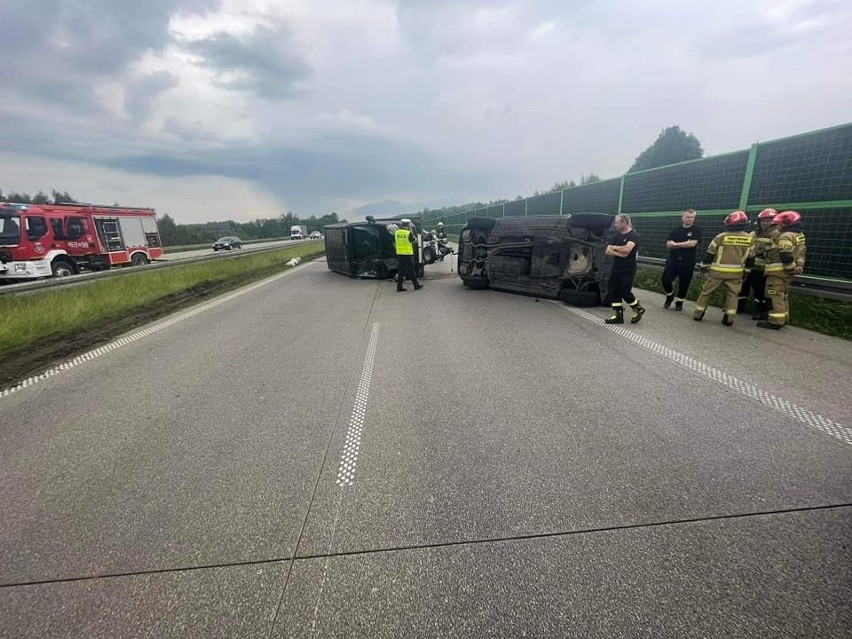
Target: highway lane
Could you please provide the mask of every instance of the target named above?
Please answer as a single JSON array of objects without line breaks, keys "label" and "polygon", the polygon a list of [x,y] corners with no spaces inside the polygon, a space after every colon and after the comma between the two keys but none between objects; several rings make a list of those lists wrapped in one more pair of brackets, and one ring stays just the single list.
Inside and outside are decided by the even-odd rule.
[{"label": "highway lane", "polygon": [[[616,332],[595,323],[606,311],[577,312],[556,304],[489,291],[469,291],[435,265],[423,291],[396,294],[392,283],[349,280],[314,262],[0,399],[0,466],[2,473],[0,552],[0,636],[164,636],[355,636],[661,636],[846,636],[851,632],[852,443],[846,441],[850,405],[840,390],[852,371],[850,344],[796,330],[762,336],[744,321],[732,330],[659,309],[659,296],[645,295],[649,311],[642,323]],[[751,352],[787,339],[763,360]],[[786,371],[794,363],[807,374]]]},{"label": "highway lane", "polygon": [[169,262],[209,255],[222,255],[226,256],[244,253],[262,249],[280,246],[285,246],[307,242],[312,240],[292,241],[288,239],[286,240],[279,240],[259,242],[248,244],[244,244],[242,249],[237,249],[217,251],[213,251],[212,246],[212,241],[208,248],[187,250],[176,252],[168,252],[161,258],[156,260]]}]

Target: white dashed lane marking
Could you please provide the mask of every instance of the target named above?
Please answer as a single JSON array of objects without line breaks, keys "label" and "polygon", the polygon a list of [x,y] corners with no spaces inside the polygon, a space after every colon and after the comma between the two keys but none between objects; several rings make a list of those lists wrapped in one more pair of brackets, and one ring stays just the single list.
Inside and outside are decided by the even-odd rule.
[{"label": "white dashed lane marking", "polygon": [[379,331],[379,324],[373,324],[371,335],[350,420],[344,447],[338,471],[336,483],[341,486],[352,485],[354,478],[354,474],[361,443],[361,438],[372,376]]},{"label": "white dashed lane marking", "polygon": [[12,387],[0,391],[0,398],[4,398],[44,380],[76,367],[80,365],[173,325],[268,284],[311,265],[309,263],[300,267],[294,268],[247,287],[221,297],[185,312],[174,315],[166,320],[92,350],[29,378]]},{"label": "white dashed lane marking", "polygon": [[601,318],[576,308],[562,306],[565,310],[606,328],[617,334],[690,370],[751,398],[813,428],[828,434],[852,446],[852,429],[765,391],[753,384],[746,382],[667,347],[657,343],[619,325],[608,325]]}]

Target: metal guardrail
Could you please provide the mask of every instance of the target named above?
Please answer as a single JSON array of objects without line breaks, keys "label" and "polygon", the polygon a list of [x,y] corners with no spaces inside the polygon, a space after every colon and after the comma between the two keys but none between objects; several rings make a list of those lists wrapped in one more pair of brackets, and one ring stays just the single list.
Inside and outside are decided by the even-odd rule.
[{"label": "metal guardrail", "polygon": [[[794,276],[790,287],[799,293],[847,302],[852,301],[852,281],[828,278],[823,278],[805,275]],[[642,265],[662,269],[666,260],[662,258],[646,257],[638,257],[637,262]]]},{"label": "metal guardrail", "polygon": [[303,242],[298,244],[287,244],[231,253],[217,253],[193,257],[183,258],[174,261],[158,260],[144,266],[132,267],[119,267],[97,272],[90,272],[59,278],[51,277],[15,284],[0,285],[0,295],[10,295],[25,294],[49,288],[67,288],[106,278],[136,274],[158,269],[169,268],[213,260],[234,259],[250,255],[282,250],[306,244]]}]

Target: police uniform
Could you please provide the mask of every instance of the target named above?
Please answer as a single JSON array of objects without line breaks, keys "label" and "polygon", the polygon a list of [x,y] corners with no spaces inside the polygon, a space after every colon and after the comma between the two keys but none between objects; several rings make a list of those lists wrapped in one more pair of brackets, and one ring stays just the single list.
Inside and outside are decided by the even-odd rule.
[{"label": "police uniform", "polygon": [[606,324],[623,323],[623,305],[622,300],[627,301],[632,311],[631,323],[636,323],[640,320],[645,311],[632,292],[632,288],[637,266],[637,257],[639,241],[639,234],[632,229],[626,233],[615,233],[609,243],[615,246],[623,246],[630,242],[635,243],[632,251],[625,257],[615,256],[611,275],[609,279],[607,296],[611,301],[614,315],[606,320]]},{"label": "police uniform", "polygon": [[406,276],[412,281],[415,290],[419,290],[422,286],[419,282],[417,277],[414,256],[415,238],[409,227],[405,227],[397,229],[394,234],[397,259],[397,273],[396,280],[398,292],[406,290],[403,285]]},{"label": "police uniform", "polygon": [[721,284],[726,287],[726,298],[722,322],[728,326],[732,325],[737,311],[738,294],[742,283],[743,275],[753,267],[755,239],[753,233],[743,230],[729,230],[715,236],[708,247],[702,262],[703,270],[709,269],[702,291],[696,303],[694,317],[697,322],[703,319],[711,295]]},{"label": "police uniform", "polygon": [[[665,264],[662,280],[663,288],[667,299],[664,307],[668,308],[673,300],[676,305],[676,310],[682,310],[685,299],[693,276],[696,259],[697,249],[697,243],[695,247],[685,248],[671,248]],[[703,237],[702,229],[696,226],[685,227],[681,225],[670,232],[666,240],[680,243],[695,240],[700,244]],[[674,278],[678,278],[678,291],[676,297],[674,293]]]},{"label": "police uniform", "polygon": [[806,243],[805,235],[800,230],[800,226],[790,226],[783,232],[776,230],[772,243],[768,251],[764,270],[766,278],[766,295],[769,307],[768,322],[757,322],[761,328],[780,328],[787,323],[789,316],[788,294],[791,281],[796,272],[801,272],[804,268],[805,263]]}]

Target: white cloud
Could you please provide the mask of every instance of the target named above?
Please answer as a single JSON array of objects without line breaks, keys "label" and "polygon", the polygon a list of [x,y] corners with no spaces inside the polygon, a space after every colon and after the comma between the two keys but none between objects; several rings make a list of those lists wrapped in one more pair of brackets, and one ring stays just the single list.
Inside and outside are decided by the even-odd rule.
[{"label": "white cloud", "polygon": [[[181,184],[203,179],[208,186],[230,176],[229,192],[256,199],[260,210],[276,200],[308,215],[388,199],[423,203],[511,197],[591,172],[611,178],[623,172],[663,127],[676,124],[697,135],[709,153],[737,150],[750,143],[846,122],[852,112],[852,83],[844,65],[851,57],[852,5],[832,0],[719,0],[715,3],[609,0],[583,2],[494,0],[287,0],[225,0],[213,9],[207,1],[151,0],[142,16],[146,41],[128,40],[134,25],[122,23],[118,7],[98,30],[91,51],[55,30],[47,34],[53,45],[28,49],[0,69],[6,88],[0,110],[0,135],[34,175],[55,159],[86,161],[83,171],[65,171],[66,179],[25,188],[66,189],[82,198],[88,188],[115,200],[86,179],[96,165],[133,167],[138,173],[122,172],[119,184],[157,186],[152,180],[170,180],[162,194],[183,193]],[[0,163],[0,187],[21,172],[5,155]],[[95,54],[116,47],[115,60],[97,62]],[[77,2],[50,0],[73,17]],[[20,24],[42,24],[35,14],[18,16]],[[201,199],[218,190],[204,187]]]}]

